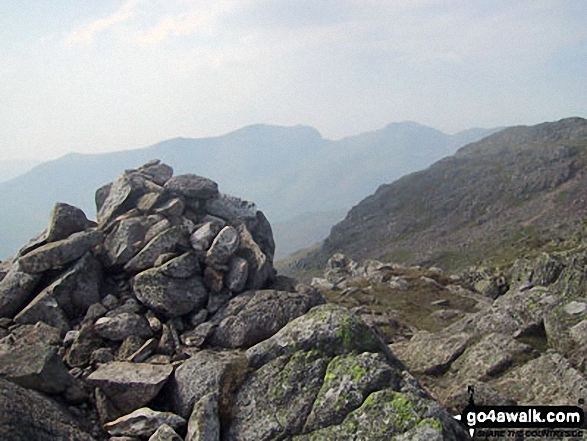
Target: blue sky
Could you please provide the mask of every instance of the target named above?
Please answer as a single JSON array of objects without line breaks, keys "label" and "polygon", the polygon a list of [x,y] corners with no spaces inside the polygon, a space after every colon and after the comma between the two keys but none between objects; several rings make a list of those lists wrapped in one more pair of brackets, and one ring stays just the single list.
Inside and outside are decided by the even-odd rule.
[{"label": "blue sky", "polygon": [[0,144],[3,159],[25,157],[48,159],[70,152],[100,152],[141,147],[172,137],[216,136],[252,123],[305,124],[316,127],[324,136],[333,139],[382,127],[393,121],[414,120],[450,133],[467,128],[539,123],[569,116],[587,116],[587,2],[572,0],[281,0],[217,0],[213,1],[173,0],[34,0],[3,0],[0,4]]}]

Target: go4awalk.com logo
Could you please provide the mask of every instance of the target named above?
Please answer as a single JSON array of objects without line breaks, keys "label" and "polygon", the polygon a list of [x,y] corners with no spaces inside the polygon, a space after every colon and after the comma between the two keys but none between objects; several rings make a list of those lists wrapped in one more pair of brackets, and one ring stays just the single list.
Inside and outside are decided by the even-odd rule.
[{"label": "go4awalk.com logo", "polygon": [[[475,404],[473,396],[474,392],[473,388],[469,386],[469,403],[462,412],[454,417],[467,427],[472,438],[477,433],[482,436],[498,437],[519,437],[554,438],[571,437],[582,438],[585,425],[585,413],[579,406],[479,406]],[[585,404],[582,399],[579,404]]]}]

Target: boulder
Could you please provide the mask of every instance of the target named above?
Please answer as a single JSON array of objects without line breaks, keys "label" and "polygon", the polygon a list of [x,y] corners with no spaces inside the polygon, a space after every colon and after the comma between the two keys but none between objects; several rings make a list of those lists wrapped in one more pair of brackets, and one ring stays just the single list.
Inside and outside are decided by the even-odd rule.
[{"label": "boulder", "polygon": [[242,382],[248,373],[248,366],[246,358],[239,352],[215,352],[204,350],[196,353],[177,368],[165,389],[165,393],[169,400],[173,411],[187,420],[192,412],[195,403],[210,393],[216,393],[220,398],[220,407],[228,411],[230,396]]},{"label": "boulder", "polygon": [[146,405],[157,395],[173,372],[173,367],[169,365],[157,365],[145,363],[114,362],[99,365],[97,370],[87,377],[87,382],[91,385],[101,389],[117,408],[132,411],[140,408]]},{"label": "boulder", "polygon": [[38,344],[34,344],[29,346],[19,346],[5,352],[0,352],[0,377],[4,378],[25,388],[32,389],[50,394],[56,394],[64,392],[70,384],[72,379],[66,367],[60,357],[58,356],[56,347]]},{"label": "boulder", "polygon": [[235,254],[243,258],[248,262],[249,272],[247,277],[246,288],[251,290],[262,289],[275,274],[271,261],[262,251],[254,240],[250,232],[245,225],[240,225],[236,228],[239,233],[239,247]]},{"label": "boulder", "polygon": [[112,230],[106,237],[104,241],[104,246],[103,261],[106,266],[123,266],[131,260],[140,250],[144,246],[146,233],[156,222],[162,220],[157,216],[144,217],[125,219],[117,223]]},{"label": "boulder", "polygon": [[245,259],[235,256],[230,260],[229,268],[224,280],[224,284],[230,292],[237,294],[243,291],[246,285],[249,270],[248,263]]},{"label": "boulder", "polygon": [[180,227],[172,227],[156,235],[143,249],[124,266],[125,271],[130,272],[138,272],[153,267],[159,255],[173,251],[181,240],[184,235],[184,230]]},{"label": "boulder", "polygon": [[217,222],[206,222],[192,233],[190,237],[190,242],[194,250],[199,251],[207,251],[215,237],[220,231],[223,227],[223,225]]},{"label": "boulder", "polygon": [[41,273],[50,269],[56,269],[76,260],[102,242],[103,238],[101,231],[90,229],[85,231],[72,234],[66,239],[61,240],[44,245],[36,249],[21,257],[18,261],[19,270],[29,273]]},{"label": "boulder", "polygon": [[80,421],[54,401],[42,394],[22,387],[0,378],[0,439],[6,440],[23,441],[37,440],[48,441],[76,440],[91,441],[95,439],[83,427],[86,421]]},{"label": "boulder", "polygon": [[173,168],[166,164],[160,162],[160,160],[153,160],[136,169],[137,171],[146,176],[154,183],[161,186],[165,184],[173,175]]},{"label": "boulder", "polygon": [[166,424],[162,424],[156,431],[149,439],[149,441],[184,441],[177,433],[173,428]]},{"label": "boulder", "polygon": [[178,317],[189,313],[197,309],[205,306],[208,298],[208,293],[203,284],[199,276],[193,276],[189,278],[176,278],[168,277],[160,267],[150,269],[139,273],[133,280],[133,290],[138,300],[148,308],[168,318]]},{"label": "boulder", "polygon": [[14,265],[4,278],[0,282],[0,317],[13,317],[18,312],[30,301],[34,294],[34,291],[41,278],[41,275],[25,273],[21,271]]},{"label": "boulder", "polygon": [[226,270],[229,262],[239,245],[239,235],[236,229],[231,226],[226,226],[216,236],[206,254],[206,264],[217,269]]},{"label": "boulder", "polygon": [[140,408],[127,415],[122,416],[115,420],[104,425],[104,429],[111,435],[116,436],[126,436],[149,437],[155,433],[159,427],[165,424],[178,431],[186,425],[186,420],[172,413],[156,411],[146,408]]},{"label": "boulder", "polygon": [[213,345],[231,348],[248,348],[272,336],[288,323],[294,319],[302,315],[315,306],[326,302],[316,290],[310,290],[306,292],[289,292],[269,290],[255,291],[245,297],[249,300],[233,315],[227,312],[236,305],[242,303],[240,299],[235,298],[211,320],[219,323],[210,340]]},{"label": "boulder", "polygon": [[181,195],[189,198],[208,199],[216,197],[218,194],[218,184],[211,180],[194,174],[185,174],[170,178],[163,187],[172,193]]},{"label": "boulder", "polygon": [[188,422],[187,431],[185,441],[211,441],[220,439],[220,424],[218,412],[218,397],[216,393],[211,393],[204,396],[196,402]]},{"label": "boulder", "polygon": [[449,332],[434,334],[425,331],[421,331],[413,337],[410,341],[395,343],[390,346],[391,350],[405,363],[410,372],[432,375],[440,375],[447,371],[453,361],[459,357],[465,350],[472,339],[472,334],[465,332],[455,333]]},{"label": "boulder", "polygon": [[105,317],[98,319],[94,325],[94,331],[98,336],[108,340],[117,341],[121,341],[132,335],[141,337],[146,339],[152,337],[152,332],[147,319],[143,316],[133,313],[122,313],[113,317]]}]

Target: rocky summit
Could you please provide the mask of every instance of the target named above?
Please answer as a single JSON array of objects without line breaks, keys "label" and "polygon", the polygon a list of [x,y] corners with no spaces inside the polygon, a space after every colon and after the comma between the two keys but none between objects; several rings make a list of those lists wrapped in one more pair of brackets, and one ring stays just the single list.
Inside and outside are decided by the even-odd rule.
[{"label": "rocky summit", "polygon": [[[217,182],[192,174],[174,176],[171,167],[154,160],[136,169],[128,170],[95,192],[97,221],[89,220],[80,209],[60,202],[54,207],[47,229],[21,248],[14,257],[0,264],[0,440],[160,440],[418,440],[467,439],[468,435],[444,407],[432,398],[394,355],[379,332],[351,310],[327,302],[318,290],[277,274],[273,266],[274,244],[270,223],[253,203],[221,193]],[[575,315],[581,305],[577,302],[561,306]],[[552,356],[543,363],[555,365],[558,359]]]}]

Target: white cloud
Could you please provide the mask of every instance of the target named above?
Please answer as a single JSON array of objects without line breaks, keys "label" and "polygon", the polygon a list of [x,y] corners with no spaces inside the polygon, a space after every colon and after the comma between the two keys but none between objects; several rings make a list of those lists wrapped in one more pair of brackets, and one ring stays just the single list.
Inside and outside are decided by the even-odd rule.
[{"label": "white cloud", "polygon": [[71,31],[67,36],[65,42],[67,46],[87,45],[93,42],[95,35],[103,32],[114,27],[119,24],[129,21],[135,16],[137,6],[144,0],[126,0],[119,9],[107,17],[99,19],[89,24],[77,28]]}]

